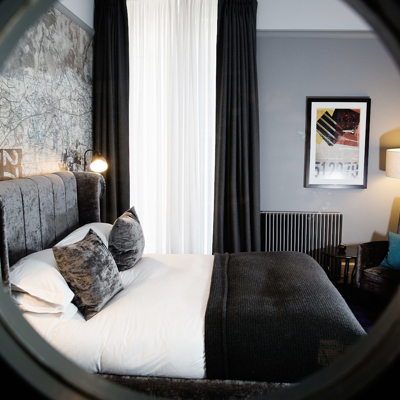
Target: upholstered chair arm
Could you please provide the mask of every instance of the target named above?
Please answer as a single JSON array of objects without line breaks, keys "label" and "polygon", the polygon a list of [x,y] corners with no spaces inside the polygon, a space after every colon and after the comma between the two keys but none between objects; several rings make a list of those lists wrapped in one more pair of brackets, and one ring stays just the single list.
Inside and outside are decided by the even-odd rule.
[{"label": "upholstered chair arm", "polygon": [[385,257],[388,251],[388,241],[377,241],[360,244],[358,247],[358,254],[356,266],[355,282],[355,286],[360,287],[360,283],[362,274],[364,269],[367,269],[372,267],[379,266]]}]

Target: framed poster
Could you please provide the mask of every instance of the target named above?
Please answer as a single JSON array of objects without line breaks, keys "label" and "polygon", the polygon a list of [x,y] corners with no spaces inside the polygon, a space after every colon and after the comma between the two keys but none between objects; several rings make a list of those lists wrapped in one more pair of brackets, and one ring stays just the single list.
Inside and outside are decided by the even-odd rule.
[{"label": "framed poster", "polygon": [[305,187],[334,188],[367,188],[367,181],[369,132],[371,99],[367,97],[307,97],[306,114],[305,180]]}]

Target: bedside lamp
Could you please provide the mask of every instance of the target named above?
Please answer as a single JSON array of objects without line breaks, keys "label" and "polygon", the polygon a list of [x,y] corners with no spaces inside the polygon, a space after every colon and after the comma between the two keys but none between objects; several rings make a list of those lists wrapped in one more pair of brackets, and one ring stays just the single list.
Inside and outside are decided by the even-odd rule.
[{"label": "bedside lamp", "polygon": [[400,179],[400,149],[398,148],[396,149],[388,149],[386,152],[386,176],[388,177]]},{"label": "bedside lamp", "polygon": [[[388,149],[386,152],[386,176],[388,177],[400,179],[400,148],[395,148],[397,149]],[[400,219],[399,217],[397,232],[400,233]]]},{"label": "bedside lamp", "polygon": [[91,162],[89,166],[89,167],[91,171],[100,173],[105,171],[108,167],[108,165],[105,159],[101,156],[99,152],[95,151],[92,149],[88,149],[84,154],[84,171],[87,171],[87,168],[86,155],[88,151],[92,151],[93,152],[93,156]]}]

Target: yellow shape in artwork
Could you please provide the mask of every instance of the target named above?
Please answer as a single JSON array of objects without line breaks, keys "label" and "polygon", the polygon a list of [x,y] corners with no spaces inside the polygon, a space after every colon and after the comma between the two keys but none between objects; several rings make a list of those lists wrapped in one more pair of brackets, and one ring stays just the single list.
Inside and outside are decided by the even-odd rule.
[{"label": "yellow shape in artwork", "polygon": [[[330,116],[333,116],[334,110],[332,109],[324,109],[320,108],[322,109],[317,109],[317,113],[316,120],[318,121],[325,112],[328,112]],[[323,140],[322,136],[317,132],[316,135],[316,143],[320,145]]]}]

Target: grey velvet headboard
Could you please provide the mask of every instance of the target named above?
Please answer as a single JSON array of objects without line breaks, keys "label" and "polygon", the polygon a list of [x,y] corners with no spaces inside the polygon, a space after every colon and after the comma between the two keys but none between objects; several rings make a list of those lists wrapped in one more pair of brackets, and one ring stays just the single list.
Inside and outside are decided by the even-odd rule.
[{"label": "grey velvet headboard", "polygon": [[100,222],[100,200],[105,190],[105,182],[102,175],[89,172],[57,172],[50,174],[26,178],[9,180],[0,182],[0,255],[2,279],[5,285],[9,287],[9,268],[21,258],[31,253],[52,247],[56,243],[77,228],[91,222]]}]

